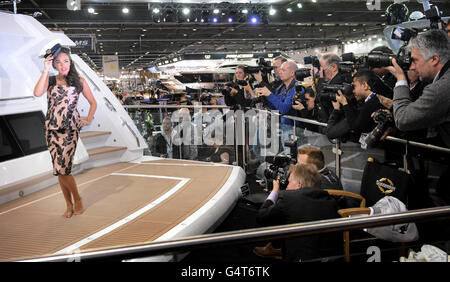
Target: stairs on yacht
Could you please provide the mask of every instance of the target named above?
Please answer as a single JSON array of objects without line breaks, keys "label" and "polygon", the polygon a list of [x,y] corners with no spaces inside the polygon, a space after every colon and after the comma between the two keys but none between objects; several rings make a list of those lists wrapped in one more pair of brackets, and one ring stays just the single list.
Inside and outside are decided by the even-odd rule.
[{"label": "stairs on yacht", "polygon": [[116,142],[116,139],[111,140],[112,131],[87,131],[89,130],[80,132],[80,136],[85,146],[89,156],[88,162],[93,161],[98,161],[98,159],[102,159],[103,164],[119,161],[121,156],[128,148],[125,146],[111,146],[111,141]]}]

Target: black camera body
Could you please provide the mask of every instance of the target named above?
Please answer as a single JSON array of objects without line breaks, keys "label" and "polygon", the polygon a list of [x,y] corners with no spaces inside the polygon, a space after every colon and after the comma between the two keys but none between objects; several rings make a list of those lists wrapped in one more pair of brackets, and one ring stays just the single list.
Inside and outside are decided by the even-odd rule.
[{"label": "black camera body", "polygon": [[269,168],[265,169],[264,176],[269,180],[275,180],[279,178],[280,188],[281,190],[285,190],[289,182],[289,165],[297,163],[297,140],[292,141],[286,141],[284,145],[290,148],[290,155],[281,154],[271,157],[266,157],[266,161],[270,164]]},{"label": "black camera body", "polygon": [[307,108],[305,94],[306,93],[305,88],[303,85],[299,84],[297,85],[295,85],[295,93],[292,100],[292,105],[296,105],[296,101],[300,102],[305,108]]},{"label": "black camera body", "polygon": [[258,73],[260,70],[263,75],[266,75],[272,71],[273,69],[270,62],[269,61],[265,61],[264,58],[259,58],[257,61],[258,66],[245,66],[244,68],[244,72],[247,74],[251,74]]},{"label": "black camera body", "polygon": [[295,74],[296,80],[301,81],[302,81],[306,78],[311,76],[311,69],[309,68],[301,68],[303,69],[298,69]]},{"label": "black camera body", "polygon": [[368,147],[372,147],[377,144],[381,137],[388,127],[394,125],[394,119],[391,113],[386,111],[382,109],[378,109],[374,114],[373,120],[374,118],[374,120],[377,124],[375,128],[368,134],[365,140],[365,144],[366,143]]},{"label": "black camera body", "polygon": [[264,175],[267,179],[268,180],[274,180],[279,179],[280,187],[281,190],[285,190],[288,184],[289,175],[289,171],[286,171],[285,167],[289,165],[290,163],[290,157],[285,155],[276,155],[278,156],[274,156],[272,161],[268,161],[271,163],[269,167],[270,168],[265,169],[264,174]]},{"label": "black camera body", "polygon": [[304,59],[304,64],[310,64],[314,67],[315,67],[320,70],[320,62],[317,56],[305,56]]},{"label": "black camera body", "polygon": [[336,95],[339,89],[343,94],[344,96],[349,97],[352,95],[353,91],[353,85],[345,82],[341,84],[331,84],[327,83],[323,84],[322,92],[321,97],[325,97],[330,100],[336,102]]}]

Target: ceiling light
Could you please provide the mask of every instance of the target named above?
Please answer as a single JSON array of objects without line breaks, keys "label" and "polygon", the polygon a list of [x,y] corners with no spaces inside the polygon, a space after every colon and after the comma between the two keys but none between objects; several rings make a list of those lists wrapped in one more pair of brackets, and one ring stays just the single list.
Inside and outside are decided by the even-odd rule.
[{"label": "ceiling light", "polygon": [[190,13],[190,9],[188,8],[184,8],[183,10],[183,14],[186,15],[188,15]]},{"label": "ceiling light", "polygon": [[95,9],[91,7],[89,9],[88,7],[88,12],[92,14],[95,13]]},{"label": "ceiling light", "polygon": [[276,10],[272,8],[270,8],[269,12],[269,16],[270,15],[272,16],[276,14]]},{"label": "ceiling light", "polygon": [[125,14],[129,13],[129,9],[125,7],[122,9],[123,14],[124,13]]}]

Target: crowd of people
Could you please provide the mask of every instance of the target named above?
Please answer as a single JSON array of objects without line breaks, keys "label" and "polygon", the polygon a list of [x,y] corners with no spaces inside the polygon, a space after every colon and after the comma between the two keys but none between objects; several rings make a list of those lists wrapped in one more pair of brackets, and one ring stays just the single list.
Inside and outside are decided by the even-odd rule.
[{"label": "crowd of people", "polygon": [[[377,128],[381,139],[389,135],[450,148],[450,81],[450,37],[441,30],[431,30],[420,34],[410,40],[407,47],[411,54],[411,63],[408,69],[401,68],[393,54],[390,66],[357,68],[350,75],[340,70],[341,58],[336,54],[322,54],[310,74],[313,78],[313,86],[307,87],[297,80],[297,63],[281,56],[272,61],[273,75],[271,80],[263,71],[246,73],[246,66],[237,66],[234,81],[224,86],[224,101],[229,108],[244,110],[254,108],[277,112],[283,115],[295,116],[327,123],[325,128],[297,121],[295,126],[324,134],[329,138],[360,143],[363,148],[375,145],[370,137]],[[300,147],[295,165],[290,165],[287,188],[282,190],[278,179],[273,179],[272,190],[255,215],[259,224],[265,226],[337,218],[340,203],[324,189],[343,189],[340,179],[329,169],[325,167],[323,152],[316,148]],[[213,143],[203,151],[192,133],[195,129],[187,109],[180,109],[177,113],[190,130],[186,137],[172,127],[173,117],[166,117],[163,122],[163,132],[154,137],[151,154],[161,157],[193,159],[233,164],[235,153],[232,148],[222,145],[223,136],[213,136]],[[289,261],[305,260],[326,256],[340,244],[342,237],[333,235],[308,236],[271,242],[264,246],[255,248],[254,253],[260,256],[282,258]],[[280,123],[282,145],[299,132],[294,132],[294,120],[281,116]],[[189,145],[173,145],[173,133],[182,138],[191,138]],[[447,185],[440,185],[440,191],[443,201],[450,201]],[[373,50],[394,53],[382,46]],[[329,85],[339,86],[330,95]],[[441,181],[445,181],[449,171],[448,165]],[[346,202],[346,206],[357,206],[358,203]],[[346,83],[352,87],[343,87]]]}]

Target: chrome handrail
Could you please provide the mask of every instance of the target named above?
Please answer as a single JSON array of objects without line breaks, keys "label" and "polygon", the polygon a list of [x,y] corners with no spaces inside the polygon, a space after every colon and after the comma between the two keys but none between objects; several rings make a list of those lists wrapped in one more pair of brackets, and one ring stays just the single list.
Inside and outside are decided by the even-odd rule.
[{"label": "chrome handrail", "polygon": [[337,232],[403,223],[423,221],[428,219],[435,220],[450,218],[450,206],[443,206],[434,208],[406,211],[406,212],[382,215],[362,216],[347,218],[332,219],[310,222],[258,228],[204,235],[200,235],[171,240],[131,246],[72,254],[47,256],[22,260],[26,262],[60,262],[78,260],[98,260],[106,258],[111,259],[127,259],[144,257],[172,252],[184,252],[203,247],[217,246],[262,241],[333,232]]}]

